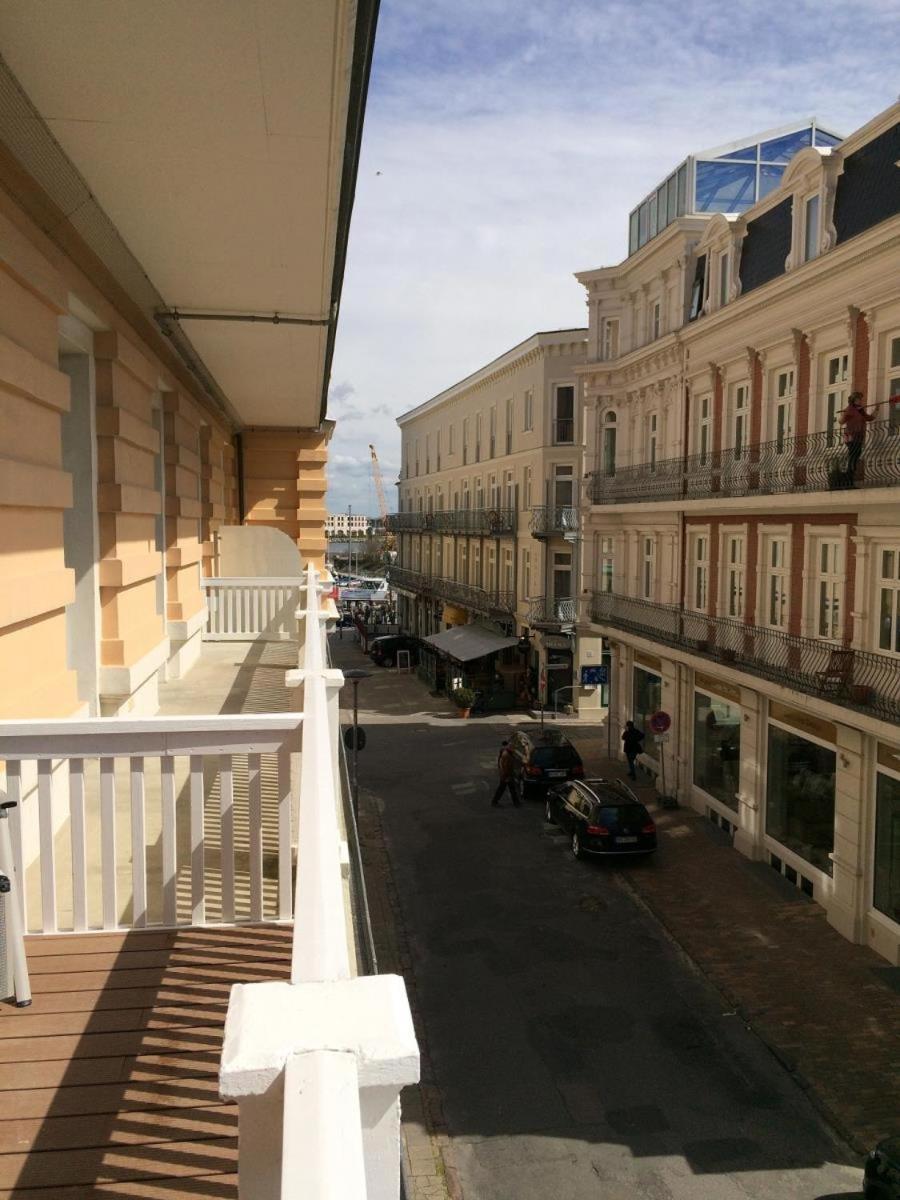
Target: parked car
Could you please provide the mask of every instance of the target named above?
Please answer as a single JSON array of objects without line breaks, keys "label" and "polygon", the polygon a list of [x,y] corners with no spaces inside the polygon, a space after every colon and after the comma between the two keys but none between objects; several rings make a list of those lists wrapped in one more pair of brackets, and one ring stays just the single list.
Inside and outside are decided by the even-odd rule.
[{"label": "parked car", "polygon": [[509,748],[515,760],[514,772],[523,797],[543,797],[548,787],[560,781],[584,777],[584,768],[580,756],[570,741],[558,730],[546,730],[542,733],[515,732],[510,739]]},{"label": "parked car", "polygon": [[547,821],[557,825],[569,835],[573,854],[577,859],[586,854],[607,856],[651,854],[657,849],[656,826],[647,809],[626,785],[616,780],[590,779],[551,788],[547,795],[545,813]]},{"label": "parked car", "polygon": [[368,652],[374,662],[378,665],[388,667],[393,667],[396,661],[397,652],[402,650],[409,651],[411,665],[417,664],[419,639],[410,635],[400,634],[398,635],[387,635],[374,638],[369,644]]},{"label": "parked car", "polygon": [[869,1155],[865,1164],[863,1193],[866,1200],[900,1200],[900,1134],[881,1140]]}]

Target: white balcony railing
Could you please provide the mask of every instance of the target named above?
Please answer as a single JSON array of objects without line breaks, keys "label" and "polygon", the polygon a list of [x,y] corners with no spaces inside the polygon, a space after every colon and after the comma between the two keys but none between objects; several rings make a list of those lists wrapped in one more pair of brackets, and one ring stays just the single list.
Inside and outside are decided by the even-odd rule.
[{"label": "white balcony railing", "polygon": [[297,611],[300,669],[288,673],[286,683],[302,689],[303,730],[299,798],[299,829],[291,981],[234,985],[226,1023],[220,1079],[222,1096],[238,1099],[240,1115],[239,1191],[242,1200],[396,1200],[400,1192],[400,1089],[418,1079],[419,1055],[403,980],[398,976],[357,977],[349,936],[342,862],[347,858],[340,800],[340,691],[344,675],[327,664],[326,622],[337,615],[333,603],[322,600],[332,582],[308,567],[301,604]]},{"label": "white balcony railing", "polygon": [[[300,711],[274,715],[0,722],[0,755],[12,800],[13,854],[28,926],[41,932],[294,919],[291,981],[233,985],[221,1060],[220,1092],[239,1103],[239,1189],[241,1200],[396,1200],[400,1192],[400,1089],[418,1080],[419,1056],[403,980],[398,976],[358,976],[352,942],[346,844],[339,766],[341,672],[327,667],[326,625],[337,613],[325,595],[332,581],[309,567],[301,581],[244,580],[239,586],[294,587],[301,599],[287,630],[299,641],[299,669],[287,674]],[[259,607],[241,610],[242,638],[266,636],[273,615]],[[234,621],[225,636],[238,637]],[[297,876],[292,886],[293,847]]]},{"label": "white balcony railing", "polygon": [[[16,806],[9,817],[24,929],[43,933],[185,925],[231,924],[238,920],[290,919],[292,910],[291,759],[299,749],[300,713],[223,716],[0,722],[0,760],[5,764],[6,792]],[[269,876],[278,877],[274,896]]]},{"label": "white balcony railing", "polygon": [[296,636],[295,614],[300,598],[303,580],[296,578],[236,577],[232,578],[205,578],[200,581],[205,597],[208,616],[203,638],[210,641],[291,640]]}]

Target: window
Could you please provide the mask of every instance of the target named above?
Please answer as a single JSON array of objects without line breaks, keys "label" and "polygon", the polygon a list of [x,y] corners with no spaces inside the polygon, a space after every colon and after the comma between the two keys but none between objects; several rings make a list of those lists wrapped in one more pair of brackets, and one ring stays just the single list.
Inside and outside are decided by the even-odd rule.
[{"label": "window", "polygon": [[489,411],[489,458],[494,458],[496,454],[496,437],[497,415],[496,406],[492,406]]},{"label": "window", "polygon": [[746,541],[744,534],[727,534],[725,540],[725,611],[728,618],[743,619],[744,615]]},{"label": "window", "polygon": [[658,413],[652,412],[646,417],[647,425],[647,461],[652,471],[655,470],[657,460],[658,440]]},{"label": "window", "polygon": [[700,255],[697,260],[691,294],[689,313],[689,322],[697,319],[701,313],[704,300],[705,291],[706,255]]},{"label": "window", "polygon": [[732,390],[731,409],[731,443],[734,459],[739,461],[744,455],[748,437],[749,399],[749,387],[745,382],[734,386]]},{"label": "window", "polygon": [[764,601],[764,614],[765,624],[772,628],[785,629],[787,625],[789,577],[787,564],[788,552],[786,537],[770,535],[764,538],[764,568],[763,581],[765,590]]},{"label": "window", "polygon": [[690,604],[696,611],[705,612],[708,607],[709,547],[709,535],[692,535],[691,546]]},{"label": "window", "polygon": [[462,424],[462,459],[463,465],[466,465],[468,460],[468,427],[469,425],[468,418],[464,418]]},{"label": "window", "polygon": [[846,404],[850,384],[849,375],[849,356],[845,354],[828,357],[826,364],[826,379],[824,425],[826,433],[826,443],[829,447],[838,443],[839,437],[838,419]]},{"label": "window", "polygon": [[601,468],[604,475],[609,476],[614,476],[616,471],[616,441],[617,437],[616,422],[616,414],[608,411],[603,417],[601,453]]},{"label": "window", "polygon": [[873,907],[895,922],[900,923],[900,777],[878,771],[876,786],[876,800]]},{"label": "window", "polygon": [[804,203],[803,216],[804,225],[803,232],[803,261],[807,262],[817,257],[819,241],[819,220],[820,198],[817,194],[807,198]]},{"label": "window", "polygon": [[[570,601],[572,597],[572,555],[568,552],[554,552],[553,557],[553,600],[558,601]],[[557,609],[557,619],[571,619],[564,610]]]},{"label": "window", "polygon": [[477,412],[475,419],[475,452],[474,459],[475,463],[480,462],[482,425],[481,413]]},{"label": "window", "polygon": [[712,448],[712,397],[708,394],[698,398],[696,438],[696,451],[700,460],[700,465],[706,465]]},{"label": "window", "polygon": [[619,320],[615,318],[608,318],[603,321],[601,356],[604,362],[617,358],[619,351]]},{"label": "window", "polygon": [[425,440],[425,473],[426,475],[430,474],[431,468],[431,435],[427,433]]},{"label": "window", "polygon": [[523,599],[528,600],[531,594],[530,590],[531,560],[530,552],[527,548],[522,550],[521,571],[521,583],[520,594]]},{"label": "window", "polygon": [[503,590],[509,598],[514,598],[514,569],[513,550],[507,547],[504,552],[503,571]]},{"label": "window", "polygon": [[514,405],[514,399],[509,397],[506,401],[505,443],[505,452],[508,456],[512,451],[513,439]]},{"label": "window", "polygon": [[696,690],[694,700],[693,781],[698,787],[732,809],[737,810],[738,802],[742,713],[738,706]]},{"label": "window", "polygon": [[513,510],[515,506],[515,497],[514,472],[510,470],[505,472],[504,479],[504,495],[503,502],[506,509]]},{"label": "window", "polygon": [[415,475],[418,476],[420,468],[419,451],[419,441],[420,440],[416,439],[415,444]]},{"label": "window", "polygon": [[484,495],[482,481],[479,476],[475,481],[475,509],[480,512],[484,507]]},{"label": "window", "polygon": [[462,499],[463,501],[463,509],[468,510],[470,506],[470,501],[469,480],[464,480],[463,485]]},{"label": "window", "polygon": [[530,510],[532,506],[532,470],[530,466],[525,466],[523,476],[523,506],[526,510]]},{"label": "window", "polygon": [[641,592],[642,598],[649,600],[654,599],[655,593],[656,563],[656,543],[654,538],[650,537],[642,537]]},{"label": "window", "polygon": [[836,758],[835,751],[781,727],[770,723],[768,734],[768,756],[766,806],[766,833],[818,869],[830,875],[833,870],[830,855],[834,847],[835,776]]},{"label": "window", "polygon": [[649,725],[650,717],[662,708],[662,682],[660,676],[636,665],[633,669],[633,719],[636,727],[645,734],[643,753],[654,758],[658,751],[650,736]]},{"label": "window", "polygon": [[659,339],[661,332],[661,302],[658,300],[653,303],[651,311],[651,334],[652,340]]},{"label": "window", "polygon": [[571,385],[563,385],[555,387],[555,407],[554,444],[570,444],[574,442],[574,402],[575,388]]},{"label": "window", "polygon": [[436,448],[435,452],[436,462],[436,470],[440,471],[441,467],[441,431],[439,430],[435,434],[436,440]]},{"label": "window", "polygon": [[900,654],[900,546],[893,548],[882,548],[878,556],[878,612],[879,616],[878,649],[893,654]]},{"label": "window", "polygon": [[795,370],[792,368],[777,372],[775,383],[775,449],[776,453],[782,453],[789,448],[789,441],[793,435],[794,389]]},{"label": "window", "polygon": [[614,539],[610,537],[601,537],[600,542],[599,569],[599,591],[609,593],[613,592],[614,574]]},{"label": "window", "polygon": [[[895,396],[900,395],[900,337],[891,337],[890,342],[888,381],[888,389],[885,399]],[[888,404],[888,414],[889,427],[892,432],[900,431],[900,403]]]},{"label": "window", "polygon": [[448,455],[452,456],[454,453],[454,425],[451,423],[448,428]]},{"label": "window", "polygon": [[526,432],[532,431],[533,427],[533,390],[529,389],[524,393],[523,416],[523,431]]},{"label": "window", "polygon": [[723,307],[728,302],[729,280],[729,255],[728,251],[723,251],[719,257],[718,288],[718,306]]},{"label": "window", "polygon": [[844,544],[838,540],[817,539],[813,545],[814,564],[813,585],[813,635],[820,638],[837,641],[841,640],[841,623],[843,618],[844,566]]}]

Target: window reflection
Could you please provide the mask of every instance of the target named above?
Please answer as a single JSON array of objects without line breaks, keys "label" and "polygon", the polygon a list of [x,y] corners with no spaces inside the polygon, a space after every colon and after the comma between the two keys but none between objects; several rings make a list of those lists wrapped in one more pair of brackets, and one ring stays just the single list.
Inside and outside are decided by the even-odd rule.
[{"label": "window reflection", "polygon": [[894,921],[900,922],[900,780],[879,772],[877,777],[874,882],[874,907]]},{"label": "window reflection", "polygon": [[698,691],[695,695],[694,710],[694,758],[693,781],[700,788],[734,810],[738,808],[737,794],[739,785],[741,711],[739,707]]},{"label": "window reflection", "polygon": [[836,763],[835,752],[785,729],[770,724],[766,806],[766,833],[825,873],[832,874],[833,866],[829,856],[834,846],[835,775]]},{"label": "window reflection", "polygon": [[763,162],[780,163],[787,163],[796,153],[812,144],[812,129],[808,127],[803,129],[763,143],[761,145],[760,157]]},{"label": "window reflection", "polygon": [[698,162],[696,169],[696,212],[739,212],[751,206],[755,201],[756,167],[750,164],[715,162]]}]

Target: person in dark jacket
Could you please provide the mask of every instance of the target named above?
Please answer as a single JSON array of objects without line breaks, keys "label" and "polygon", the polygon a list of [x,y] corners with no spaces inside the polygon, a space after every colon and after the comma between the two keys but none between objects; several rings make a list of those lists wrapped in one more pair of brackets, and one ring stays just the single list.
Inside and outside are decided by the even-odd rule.
[{"label": "person in dark jacket", "polygon": [[849,396],[847,405],[838,418],[842,428],[843,441],[847,449],[846,484],[853,488],[856,468],[863,451],[867,423],[875,420],[875,413],[868,413],[863,404],[863,394],[856,390]]},{"label": "person in dark jacket", "polygon": [[623,750],[628,763],[630,779],[637,779],[635,767],[636,758],[642,751],[644,736],[643,732],[636,728],[632,720],[628,720],[622,735]]},{"label": "person in dark jacket", "polygon": [[503,741],[498,759],[499,783],[492,800],[492,806],[499,806],[500,798],[505,790],[508,789],[514,806],[520,806],[520,801],[517,793],[514,772],[515,760],[510,750],[508,741]]}]

